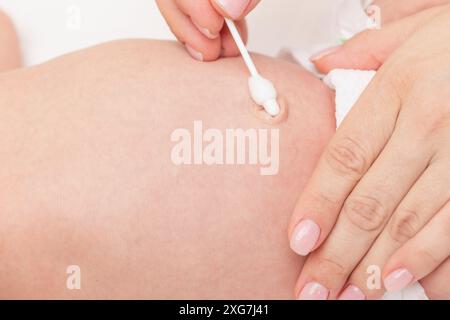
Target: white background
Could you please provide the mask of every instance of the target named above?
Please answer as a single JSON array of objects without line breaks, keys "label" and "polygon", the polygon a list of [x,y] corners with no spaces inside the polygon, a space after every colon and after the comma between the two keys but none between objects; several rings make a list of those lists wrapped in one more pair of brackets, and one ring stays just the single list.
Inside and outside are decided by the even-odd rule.
[{"label": "white background", "polygon": [[[137,38],[170,39],[172,36],[157,8],[154,0],[0,0],[0,8],[7,12],[13,19],[17,27],[25,59],[27,65],[39,63],[64,53],[110,40],[124,38]],[[249,46],[251,50],[271,55],[277,54],[281,48],[287,46],[296,48],[329,41],[333,20],[333,11],[337,0],[262,0],[261,4],[249,18],[250,39]],[[80,29],[75,29],[67,26],[74,11],[79,10],[81,19]]]}]

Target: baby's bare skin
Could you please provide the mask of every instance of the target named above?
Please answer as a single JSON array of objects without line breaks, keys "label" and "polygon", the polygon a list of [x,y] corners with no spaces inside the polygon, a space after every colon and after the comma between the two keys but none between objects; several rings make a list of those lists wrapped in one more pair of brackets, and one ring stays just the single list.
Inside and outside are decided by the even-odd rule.
[{"label": "baby's bare skin", "polygon": [[[0,201],[2,256],[0,267],[0,293],[3,298],[232,298],[264,299],[292,298],[294,285],[303,261],[290,251],[286,233],[288,221],[297,197],[305,184],[324,146],[335,129],[331,94],[323,84],[298,66],[262,57],[254,57],[262,73],[274,82],[289,108],[289,117],[279,124],[267,124],[254,115],[252,102],[246,89],[247,73],[241,59],[228,59],[208,64],[192,61],[178,45],[166,42],[146,41],[121,41],[100,46],[63,57],[42,65],[0,75],[0,148],[2,163],[0,170]],[[280,132],[280,169],[276,176],[260,176],[259,166],[175,166],[169,157],[174,143],[170,141],[171,133],[178,128],[192,129],[195,120],[202,120],[204,127],[222,130],[229,128],[278,128]],[[67,265],[80,265],[82,274],[82,290],[66,289]]]},{"label": "baby's bare skin", "polygon": [[[269,126],[262,123],[263,114],[256,112],[246,92],[245,68],[239,58],[209,65],[197,64],[186,58],[184,52],[170,43],[132,41],[105,45],[66,57],[39,67],[0,75],[0,154],[2,162],[0,169],[0,255],[0,296],[4,298],[291,298],[294,282],[303,262],[288,250],[285,229],[296,196],[301,190],[321,149],[334,128],[329,91],[298,67],[260,57],[256,61],[266,75],[274,80],[289,104],[290,116],[286,122]],[[169,132],[179,125],[191,128],[193,120],[203,120],[207,126],[281,128],[281,171],[277,177],[261,177],[257,167],[175,167],[169,160]],[[20,67],[19,47],[11,21],[0,12],[0,73]],[[431,299],[445,299],[449,295],[445,280],[450,264],[444,266],[421,282]],[[82,269],[82,290],[69,291],[66,287],[68,264],[78,264]],[[170,85],[179,85],[180,90],[169,91]]]}]

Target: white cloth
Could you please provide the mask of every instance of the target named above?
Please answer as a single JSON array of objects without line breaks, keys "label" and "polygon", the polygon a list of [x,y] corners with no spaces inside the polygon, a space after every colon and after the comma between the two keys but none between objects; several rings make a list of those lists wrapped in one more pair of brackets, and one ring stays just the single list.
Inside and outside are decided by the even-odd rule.
[{"label": "white cloth", "polygon": [[335,97],[336,109],[336,117],[337,127],[339,127],[347,114],[355,104],[362,93],[372,80],[376,73],[375,71],[361,71],[337,69],[331,72],[324,78],[324,82],[332,89],[336,91]]}]

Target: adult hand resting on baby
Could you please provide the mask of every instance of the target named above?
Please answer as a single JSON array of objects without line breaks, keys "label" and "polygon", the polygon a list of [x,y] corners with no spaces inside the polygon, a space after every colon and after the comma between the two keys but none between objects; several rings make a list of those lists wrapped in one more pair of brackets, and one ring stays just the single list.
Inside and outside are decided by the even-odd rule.
[{"label": "adult hand resting on baby", "polygon": [[238,21],[236,24],[245,42],[247,37],[247,30],[244,18],[261,0],[156,0],[161,11],[172,31],[180,42],[184,43],[189,54],[197,60],[204,61],[212,61],[222,57],[238,56],[239,52],[233,39],[229,31],[225,26],[224,21],[224,16]]},{"label": "adult hand resting on baby", "polygon": [[[301,299],[377,299],[386,291],[397,291],[417,280],[421,280],[433,273],[438,273],[445,278],[443,283],[450,283],[450,135],[450,5],[431,8],[393,22],[380,30],[364,31],[342,46],[312,58],[318,69],[325,73],[336,68],[379,69],[377,75],[341,126],[325,151],[309,183],[298,201],[290,226],[291,248],[299,254],[309,255],[297,283],[296,292]],[[384,287],[375,290],[367,285],[368,270],[381,269]],[[444,268],[448,271],[440,272]]]},{"label": "adult hand resting on baby", "polygon": [[[328,146],[308,186],[298,202],[290,227],[291,247],[302,256],[311,253],[298,280],[296,293],[303,299],[368,299],[380,297],[386,290],[398,290],[417,280],[450,282],[450,137],[450,6],[441,6],[450,0],[378,0],[374,3],[382,8],[383,23],[393,22],[379,31],[367,31],[357,36],[341,47],[316,55],[313,60],[319,70],[326,73],[336,68],[379,69],[378,74]],[[259,0],[158,0],[158,4],[171,29],[195,59],[205,61],[239,54],[235,44],[224,24],[223,16],[239,20],[238,26],[245,40],[246,32],[243,18],[258,4]],[[385,287],[375,290],[367,286],[368,266],[378,267],[382,272]],[[449,294],[448,285],[444,291]]]}]

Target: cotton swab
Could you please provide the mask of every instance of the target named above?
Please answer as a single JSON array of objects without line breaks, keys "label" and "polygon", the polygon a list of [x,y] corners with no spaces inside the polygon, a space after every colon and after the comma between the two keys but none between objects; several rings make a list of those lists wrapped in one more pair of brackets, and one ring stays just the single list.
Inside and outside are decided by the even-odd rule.
[{"label": "cotton swab", "polygon": [[251,75],[249,79],[249,88],[252,98],[258,105],[263,106],[266,112],[273,117],[277,116],[280,112],[280,108],[277,99],[277,91],[271,82],[260,75],[241,37],[235,24],[232,20],[225,18],[226,23],[235,42]]}]

